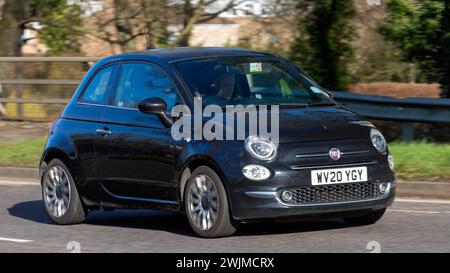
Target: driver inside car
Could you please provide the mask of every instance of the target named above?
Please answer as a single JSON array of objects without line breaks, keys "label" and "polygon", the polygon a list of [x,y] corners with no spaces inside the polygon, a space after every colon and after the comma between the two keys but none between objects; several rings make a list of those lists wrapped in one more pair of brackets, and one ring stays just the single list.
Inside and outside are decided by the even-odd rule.
[{"label": "driver inside car", "polygon": [[211,104],[215,104],[222,105],[227,103],[227,101],[231,101],[240,97],[236,96],[236,92],[235,88],[236,82],[236,76],[231,73],[222,73],[217,79],[211,86],[213,89],[215,95],[211,96],[207,96],[206,103]]},{"label": "driver inside car", "polygon": [[233,98],[234,91],[235,87],[235,76],[232,74],[227,74],[222,74],[219,78],[216,88],[218,89],[216,95],[225,99],[229,100]]}]

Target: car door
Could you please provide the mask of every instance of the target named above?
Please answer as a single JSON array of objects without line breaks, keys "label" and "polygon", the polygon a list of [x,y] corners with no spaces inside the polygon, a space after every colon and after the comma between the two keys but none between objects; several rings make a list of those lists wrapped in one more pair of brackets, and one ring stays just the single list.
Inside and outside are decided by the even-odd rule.
[{"label": "car door", "polygon": [[69,135],[76,148],[77,155],[82,165],[83,173],[83,178],[77,180],[86,182],[97,179],[98,174],[95,167],[95,141],[99,136],[96,131],[102,128],[99,123],[104,107],[108,104],[113,93],[112,89],[115,76],[119,67],[119,64],[109,64],[98,69],[89,79],[76,103],[76,107],[68,107],[64,114],[67,118],[63,121],[68,122],[66,134]]},{"label": "car door", "polygon": [[116,199],[133,200],[161,203],[176,203],[177,197],[177,184],[175,180],[174,154],[173,141],[170,132],[170,128],[166,127],[156,115],[143,113],[138,110],[138,102],[151,97],[159,97],[166,101],[169,113],[177,99],[177,91],[172,81],[162,68],[155,64],[144,62],[126,62],[122,64],[121,71],[116,88],[116,93],[110,104],[103,113],[101,120],[103,126],[102,137],[96,141],[96,159],[97,169],[102,180],[102,184],[105,190]]}]

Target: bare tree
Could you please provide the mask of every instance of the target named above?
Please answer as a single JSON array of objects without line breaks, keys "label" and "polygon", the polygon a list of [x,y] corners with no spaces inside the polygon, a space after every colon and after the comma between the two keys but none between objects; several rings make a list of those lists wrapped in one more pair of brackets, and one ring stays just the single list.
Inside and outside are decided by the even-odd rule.
[{"label": "bare tree", "polygon": [[228,0],[227,2],[223,1],[215,0],[198,0],[194,1],[190,0],[181,0],[177,1],[174,1],[174,5],[177,9],[176,14],[183,18],[182,26],[174,42],[174,46],[189,46],[189,40],[192,34],[193,29],[195,24],[204,23],[212,20],[216,18],[223,13],[232,9],[242,4],[246,0]]},{"label": "bare tree", "polygon": [[[232,9],[239,9],[241,4],[251,1],[241,0],[110,0],[105,2],[103,11],[94,12],[86,16],[82,16],[82,7],[78,16],[74,13],[71,14],[76,17],[80,16],[82,24],[71,24],[69,20],[56,23],[51,20],[43,20],[39,14],[33,14],[32,18],[25,19],[26,23],[22,23],[22,27],[32,29],[34,24],[27,24],[33,22],[45,22],[46,26],[58,28],[62,31],[54,31],[52,35],[59,35],[63,31],[79,40],[77,36],[90,36],[107,43],[118,51],[129,51],[138,49],[136,39],[145,35],[147,39],[147,43],[150,48],[169,46],[188,46],[195,25],[208,22],[218,17],[222,14]],[[268,0],[267,10],[273,9],[270,13],[282,14],[290,9],[283,8],[282,2],[291,2],[295,0]],[[168,24],[175,22],[174,18],[181,18],[181,25],[173,35],[175,39],[169,40]],[[10,6],[16,6],[23,2],[26,7],[37,0],[22,0],[16,1],[6,0],[5,9]],[[85,0],[73,1],[71,5],[88,6],[88,2]],[[0,39],[0,42],[9,43],[12,39]],[[42,38],[42,29],[34,29]],[[6,46],[0,44],[0,51]],[[46,1],[38,1],[43,5]],[[53,46],[46,44],[50,48]]]},{"label": "bare tree", "polygon": [[[26,22],[30,16],[30,0],[6,0],[2,8],[0,23],[0,56],[22,56],[22,48],[23,42],[22,38],[25,28]],[[16,64],[14,70],[14,76],[17,78],[22,78],[23,70],[22,64]],[[21,98],[23,95],[23,85],[18,85],[16,90],[17,92],[17,98]],[[5,76],[5,73],[9,73],[10,69],[4,69],[0,66],[0,78]],[[17,112],[18,110],[18,116],[23,116],[23,110],[22,105],[18,105]]]},{"label": "bare tree", "polygon": [[166,9],[166,0],[114,0],[112,6],[107,6],[103,11],[94,13],[90,17],[85,19],[85,24],[81,27],[73,30],[76,32],[94,37],[114,46],[119,46],[121,51],[128,51],[137,49],[135,41],[138,37],[148,34],[149,47],[163,46],[167,40]]},{"label": "bare tree", "polygon": [[[105,8],[104,11],[93,14],[94,22],[90,22],[87,26],[73,30],[74,32],[89,35],[113,45],[118,45],[122,51],[136,50],[136,46],[134,42],[137,38],[147,34],[148,46],[151,48],[165,46],[188,46],[191,35],[195,24],[204,23],[216,18],[221,14],[237,6],[246,0],[174,0],[170,1],[166,0],[135,0],[131,1],[123,0],[113,0],[113,6]],[[181,27],[174,36],[176,37],[173,42],[169,42],[169,34],[167,28],[172,16],[182,19]]]},{"label": "bare tree", "polygon": [[21,38],[23,34],[25,27],[25,22],[31,15],[30,6],[31,0],[6,0],[3,6],[1,15],[0,24],[0,56],[19,56],[20,54]]}]

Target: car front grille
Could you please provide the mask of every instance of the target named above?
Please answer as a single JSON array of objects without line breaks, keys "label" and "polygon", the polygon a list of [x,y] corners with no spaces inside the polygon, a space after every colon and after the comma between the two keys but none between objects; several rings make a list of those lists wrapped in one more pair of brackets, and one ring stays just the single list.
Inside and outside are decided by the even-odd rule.
[{"label": "car front grille", "polygon": [[388,192],[382,193],[379,189],[379,183],[369,182],[360,183],[353,183],[341,184],[318,186],[314,186],[290,189],[286,189],[279,192],[279,196],[281,197],[282,192],[287,191],[291,192],[293,198],[289,201],[283,201],[283,203],[290,205],[297,205],[329,203],[335,202],[356,201],[380,198]]}]

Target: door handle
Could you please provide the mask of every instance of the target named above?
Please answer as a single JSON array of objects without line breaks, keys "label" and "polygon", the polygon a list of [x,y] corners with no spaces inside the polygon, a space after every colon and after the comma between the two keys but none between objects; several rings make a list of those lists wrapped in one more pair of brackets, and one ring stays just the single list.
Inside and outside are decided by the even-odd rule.
[{"label": "door handle", "polygon": [[106,128],[104,129],[98,129],[97,128],[96,133],[101,135],[104,136],[111,135],[112,133],[113,132]]}]

